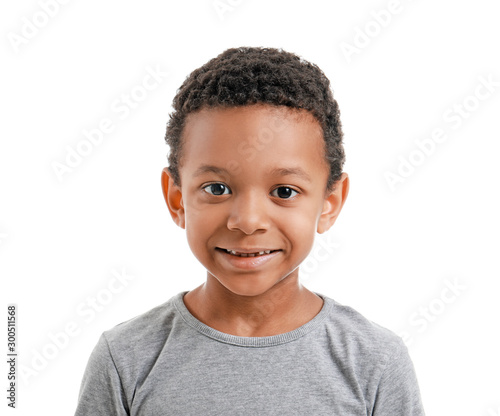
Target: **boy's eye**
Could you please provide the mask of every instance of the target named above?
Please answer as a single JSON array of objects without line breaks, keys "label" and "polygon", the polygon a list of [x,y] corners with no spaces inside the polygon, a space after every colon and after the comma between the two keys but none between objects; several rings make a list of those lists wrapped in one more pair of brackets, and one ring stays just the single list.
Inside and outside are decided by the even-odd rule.
[{"label": "boy's eye", "polygon": [[[230,194],[229,189],[227,186],[221,183],[215,183],[207,185],[203,188],[207,193],[218,196],[221,195],[226,194]],[[227,191],[229,191],[228,192],[224,192]]]},{"label": "boy's eye", "polygon": [[[221,183],[214,183],[208,185],[203,188],[204,191],[212,195],[216,196],[220,196],[225,194],[229,194],[231,193],[228,187]],[[272,195],[282,199],[289,199],[295,196],[298,192],[289,187],[282,186],[275,189],[271,192],[271,196]]]},{"label": "boy's eye", "polygon": [[281,186],[272,191],[271,194],[275,193],[277,190],[277,195],[272,195],[284,199],[288,199],[294,196],[296,196],[292,193],[298,194],[298,192],[289,187],[283,186]]}]

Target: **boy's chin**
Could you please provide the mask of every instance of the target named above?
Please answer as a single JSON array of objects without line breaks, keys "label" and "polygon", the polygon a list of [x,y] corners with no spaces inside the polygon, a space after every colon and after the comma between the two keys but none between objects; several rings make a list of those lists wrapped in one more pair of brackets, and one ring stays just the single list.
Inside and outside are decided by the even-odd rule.
[{"label": "boy's chin", "polygon": [[217,277],[209,273],[208,275],[217,280],[217,286],[219,286],[221,290],[227,292],[225,293],[243,297],[258,297],[266,295],[273,291],[273,289],[279,289],[275,286],[287,277],[280,279],[277,277],[264,282],[263,280],[262,276],[247,274],[236,276],[221,276]]}]

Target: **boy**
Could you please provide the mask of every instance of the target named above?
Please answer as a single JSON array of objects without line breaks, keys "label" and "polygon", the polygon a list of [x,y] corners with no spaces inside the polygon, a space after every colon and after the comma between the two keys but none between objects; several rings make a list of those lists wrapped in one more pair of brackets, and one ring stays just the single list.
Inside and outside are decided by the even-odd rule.
[{"label": "boy", "polygon": [[177,93],[165,136],[170,147],[169,166],[162,171],[161,183],[168,209],[176,224],[185,229],[190,249],[207,270],[206,282],[193,290],[180,293],[159,306],[104,333],[92,353],[82,383],[76,415],[339,415],[424,416],[414,369],[407,350],[400,337],[326,296],[309,291],[299,283],[298,267],[312,249],[315,233],[324,233],[335,223],[349,191],[348,175],[342,172],[344,157],[339,111],[328,80],[319,68],[293,54],[273,48],[230,48],[190,74]]}]

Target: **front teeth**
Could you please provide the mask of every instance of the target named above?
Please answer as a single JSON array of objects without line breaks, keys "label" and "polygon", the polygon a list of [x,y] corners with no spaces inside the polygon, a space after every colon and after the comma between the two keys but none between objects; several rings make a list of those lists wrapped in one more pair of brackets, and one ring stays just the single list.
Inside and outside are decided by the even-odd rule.
[{"label": "front teeth", "polygon": [[270,254],[271,251],[269,250],[263,251],[256,253],[241,253],[239,254],[236,252],[235,251],[226,249],[226,252],[230,253],[230,254],[242,257],[254,257],[257,255]]}]

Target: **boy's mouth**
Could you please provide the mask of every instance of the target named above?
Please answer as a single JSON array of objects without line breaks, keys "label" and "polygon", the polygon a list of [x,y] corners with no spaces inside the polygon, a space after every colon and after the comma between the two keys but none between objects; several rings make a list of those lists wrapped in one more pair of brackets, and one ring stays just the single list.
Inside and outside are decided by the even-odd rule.
[{"label": "boy's mouth", "polygon": [[272,252],[281,251],[279,250],[263,249],[243,250],[241,251],[216,247],[217,250],[220,250],[237,257],[256,257],[272,253]]}]

